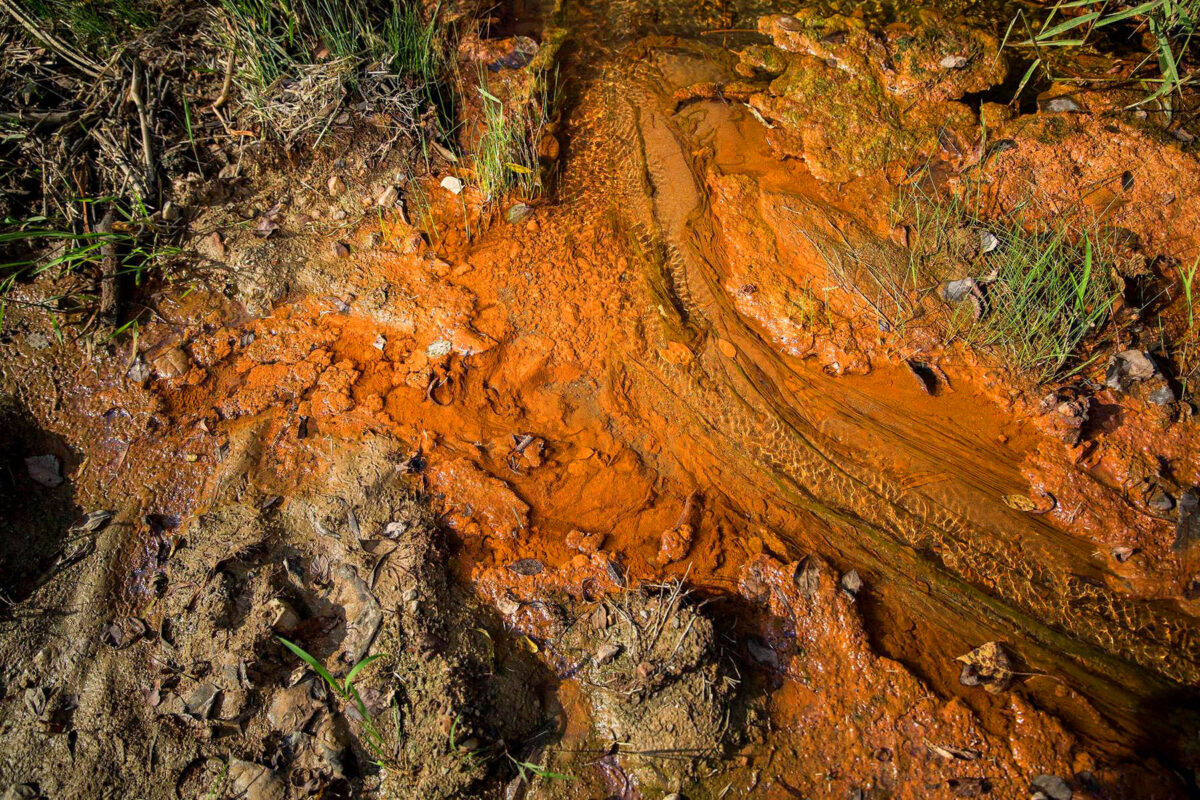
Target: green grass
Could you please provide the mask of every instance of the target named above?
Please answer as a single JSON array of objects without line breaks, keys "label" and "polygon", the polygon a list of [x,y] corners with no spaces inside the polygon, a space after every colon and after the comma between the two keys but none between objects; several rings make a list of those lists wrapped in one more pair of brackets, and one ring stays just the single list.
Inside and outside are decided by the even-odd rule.
[{"label": "green grass", "polygon": [[1182,287],[1186,305],[1188,320],[1188,329],[1191,330],[1194,326],[1194,302],[1193,287],[1198,267],[1200,267],[1200,256],[1197,257],[1190,267],[1186,269],[1180,264],[1176,268]]},{"label": "green grass", "polygon": [[[909,285],[937,285],[943,281],[974,277],[980,289],[979,318],[975,320],[976,306],[968,300],[955,305],[943,331],[948,339],[960,338],[991,353],[1007,367],[1042,384],[1075,373],[1089,362],[1082,356],[1086,341],[1102,327],[1118,292],[1113,276],[1111,248],[1093,219],[1070,214],[1036,218],[1023,206],[1012,212],[984,217],[973,203],[951,198],[932,198],[914,190],[900,206],[911,231]],[[994,237],[994,248],[970,261],[955,251],[955,242],[981,242],[985,236]]]},{"label": "green grass", "polygon": [[[385,737],[367,708],[354,684],[354,679],[368,666],[384,656],[381,654],[367,656],[354,665],[340,681],[317,659],[298,645],[282,637],[276,637],[284,646],[316,672],[341,701],[354,709],[361,721],[365,745],[374,758],[377,767],[384,769],[393,758],[387,751],[387,743]],[[396,720],[398,736],[399,734],[398,710]]]},{"label": "green grass", "polygon": [[[0,270],[0,326],[2,326],[12,290],[20,282],[47,275],[59,278],[74,274],[96,276],[107,252],[114,252],[118,260],[117,276],[132,276],[138,286],[166,259],[179,253],[179,248],[164,244],[150,226],[145,226],[145,234],[138,230],[144,226],[135,224],[145,219],[132,216],[122,209],[121,215],[127,223],[125,228],[106,233],[98,232],[75,232],[65,227],[53,227],[53,221],[40,217],[33,217],[23,220],[5,219],[0,227]],[[73,305],[78,307],[86,301],[86,297],[76,296]],[[61,310],[52,305],[43,305],[45,311]],[[100,201],[84,201],[86,205]]]},{"label": "green grass", "polygon": [[522,781],[528,781],[528,775],[531,774],[537,777],[549,780],[572,781],[577,779],[575,777],[567,774],[555,772],[536,764],[526,761],[521,761],[510,755],[508,755],[509,760],[516,766],[519,776]]},{"label": "green grass", "polygon": [[481,70],[478,89],[483,101],[483,130],[472,156],[476,181],[487,202],[515,192],[526,199],[534,199],[542,194],[544,187],[537,147],[548,125],[555,98],[555,90],[548,81],[539,96],[528,102],[506,102],[490,92],[485,74]]},{"label": "green grass", "polygon": [[1153,61],[1157,77],[1142,81],[1149,93],[1129,108],[1156,102],[1170,119],[1173,109],[1171,97],[1195,81],[1195,75],[1180,71],[1181,58],[1194,43],[1196,34],[1200,32],[1200,0],[1155,0],[1124,6],[1104,0],[1059,0],[1035,32],[1024,12],[1019,12],[1009,25],[1004,38],[1006,44],[1016,29],[1026,37],[1015,44],[1032,49],[1034,57],[1018,87],[1018,96],[1039,68],[1052,80],[1049,64],[1056,49],[1084,47],[1093,41],[1098,33],[1120,23],[1133,23],[1148,30],[1154,43],[1152,52],[1134,69],[1134,75]]},{"label": "green grass", "polygon": [[436,7],[428,19],[414,0],[221,0],[220,4],[228,22],[229,44],[237,49],[239,59],[258,88],[267,89],[279,79],[291,75],[299,66],[312,64],[324,59],[363,61],[370,59],[384,62],[400,77],[415,79],[422,87],[440,82],[448,62],[446,47],[447,30]]},{"label": "green grass", "polygon": [[158,5],[144,0],[29,0],[25,6],[41,23],[54,27],[65,27],[78,44],[85,48],[105,54],[135,34],[153,27],[157,20],[160,9]]}]

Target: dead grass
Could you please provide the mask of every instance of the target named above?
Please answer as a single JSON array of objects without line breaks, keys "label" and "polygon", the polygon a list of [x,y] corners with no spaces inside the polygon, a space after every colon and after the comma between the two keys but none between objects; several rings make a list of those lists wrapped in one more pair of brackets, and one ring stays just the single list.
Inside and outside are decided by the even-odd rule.
[{"label": "dead grass", "polygon": [[[127,289],[150,276],[186,229],[161,218],[174,181],[192,171],[211,179],[241,160],[247,140],[290,148],[319,146],[334,123],[350,127],[356,113],[391,122],[394,139],[447,138],[453,105],[449,68],[452,31],[435,6],[430,14],[413,0],[211,0],[200,5],[164,0],[0,0],[0,158],[6,166],[0,177],[0,297],[9,297],[15,285],[35,278],[70,274],[79,279],[72,308],[99,300],[102,286],[114,276]],[[116,216],[119,232],[100,229],[105,216]]]}]

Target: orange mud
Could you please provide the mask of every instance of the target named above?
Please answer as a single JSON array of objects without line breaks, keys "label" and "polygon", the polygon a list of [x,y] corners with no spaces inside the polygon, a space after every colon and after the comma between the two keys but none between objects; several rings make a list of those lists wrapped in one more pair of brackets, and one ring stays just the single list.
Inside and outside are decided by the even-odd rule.
[{"label": "orange mud", "polygon": [[[482,230],[477,197],[462,203],[431,184],[431,245],[399,220],[386,220],[382,248],[366,247],[371,228],[359,230],[329,296],[296,298],[259,320],[200,313],[211,296],[192,296],[143,333],[151,363],[180,346],[186,359],[165,359],[151,390],[118,438],[99,425],[122,402],[120,385],[80,379],[98,388],[76,403],[94,447],[76,480],[114,480],[186,520],[232,430],[264,425],[263,491],[284,496],[316,484],[336,453],[369,432],[387,432],[412,446],[396,462],[427,490],[456,534],[455,568],[533,641],[543,621],[534,599],[556,591],[589,601],[636,583],[681,578],[767,644],[771,719],[792,745],[763,755],[748,744],[742,766],[785,776],[766,796],[808,791],[834,797],[866,782],[908,797],[925,797],[965,749],[975,753],[954,780],[979,779],[978,758],[1002,797],[1019,796],[1031,773],[1106,775],[1089,748],[1118,759],[1135,753],[1156,723],[1137,701],[1200,678],[1194,609],[1151,600],[1180,600],[1193,574],[1172,547],[1172,521],[1147,514],[1140,493],[1167,461],[1179,486],[1199,478],[1194,421],[1168,423],[1136,396],[1139,424],[1107,425],[1078,447],[1066,447],[1037,408],[1042,397],[1016,390],[994,365],[934,343],[928,330],[888,331],[830,271],[821,237],[890,251],[886,170],[843,183],[825,182],[795,152],[783,158],[769,131],[744,104],[709,99],[733,65],[699,67],[695,52],[680,56],[671,40],[653,39],[622,55],[659,73],[661,106],[646,102],[638,127],[665,251],[658,251],[645,221],[627,210],[612,175],[635,167],[602,158],[609,89],[597,79],[579,86],[559,200],[516,226],[498,221]],[[957,655],[1005,633],[1020,659],[1020,689],[995,696],[959,684]],[[1120,218],[1157,248],[1195,217],[1195,201],[1167,224],[1148,160]],[[866,579],[857,601],[824,574],[807,596],[796,587],[797,560],[815,550]],[[833,478],[788,468],[787,436],[803,438]],[[923,526],[897,547],[862,532],[923,514]],[[1083,150],[1049,156],[1026,148],[1008,170],[1084,160]],[[827,514],[846,475],[876,492]],[[942,387],[933,395],[903,362],[914,357],[937,367]],[[562,689],[569,739],[586,735],[570,687]],[[707,258],[710,273],[674,263],[685,238]],[[1002,501],[1019,496],[1041,505],[1049,493],[1056,500],[1044,515]],[[170,491],[135,486],[141,475],[170,475]],[[1140,152],[1092,160],[1098,175]],[[1144,797],[1172,792],[1166,777],[1143,785]],[[1039,708],[1052,709],[1081,732],[1085,745]],[[1040,178],[1065,187],[1082,178],[1040,170]],[[752,385],[775,406],[755,405],[738,392]],[[1076,650],[1046,655],[1074,637],[1088,640]],[[1090,659],[1103,663],[1103,680],[1088,682]],[[933,586],[933,573],[953,575],[949,588]],[[952,530],[957,546],[925,528]],[[1116,560],[1117,546],[1138,553]]]}]

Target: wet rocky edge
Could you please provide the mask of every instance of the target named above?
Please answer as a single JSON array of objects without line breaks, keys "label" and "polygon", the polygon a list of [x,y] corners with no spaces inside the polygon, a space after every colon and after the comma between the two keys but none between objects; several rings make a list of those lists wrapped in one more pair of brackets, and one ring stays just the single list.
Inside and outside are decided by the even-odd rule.
[{"label": "wet rocky edge", "polygon": [[[1189,572],[1188,513],[1176,511],[1177,500],[1197,491],[1196,400],[1184,394],[1196,367],[1189,353],[1196,336],[1180,280],[1196,250],[1196,204],[1179,201],[1175,186],[1191,186],[1200,167],[1193,147],[1120,107],[1125,94],[1083,88],[1062,103],[1063,88],[1052,88],[1031,114],[989,100],[1006,78],[1006,55],[990,35],[938,17],[876,30],[854,18],[807,13],[763,17],[758,28],[771,42],[724,49],[694,42],[649,41],[639,54],[667,74],[708,74],[699,82],[671,87],[679,128],[695,150],[724,258],[719,279],[733,306],[785,356],[809,360],[833,375],[862,375],[897,363],[912,373],[913,384],[929,395],[951,395],[964,379],[987,387],[1005,413],[1030,420],[1067,449],[1045,448],[1026,462],[1031,496],[1005,499],[1012,508],[1044,515],[1097,543],[1109,565],[1140,595],[1170,597],[1192,608],[1196,590]],[[1011,245],[998,239],[986,218],[949,215],[931,236],[910,200],[915,195],[944,204],[975,202],[1001,216],[1005,208],[1030,204],[1037,215],[1078,214],[1078,234],[1110,249],[1095,319],[1063,368],[1036,381],[1006,362],[1008,353],[973,347],[968,328],[1002,314],[996,281]],[[713,133],[735,125],[742,135],[731,138],[758,157],[744,158]]]},{"label": "wet rocky edge", "polygon": [[[486,572],[470,587],[446,573],[448,540],[416,489],[411,458],[399,442],[378,436],[344,447],[312,487],[281,497],[260,485],[264,427],[251,426],[235,437],[194,522],[177,528],[135,506],[84,516],[73,531],[94,543],[90,556],[67,565],[4,617],[3,729],[12,743],[3,765],[3,783],[12,797],[85,797],[114,792],[153,797],[350,797],[416,793],[424,797],[717,797],[730,790],[870,796],[1033,796],[1122,797],[1136,784],[1145,796],[1174,796],[1152,763],[1120,764],[1081,745],[1056,722],[1011,693],[1011,729],[1003,735],[987,730],[961,701],[938,699],[901,665],[872,652],[856,605],[867,588],[855,573],[841,575],[816,557],[789,564],[764,554],[745,563],[732,593],[699,593],[685,581],[630,585],[617,555],[581,538],[579,558],[557,570],[530,558]],[[282,645],[292,641],[340,682],[355,671],[353,700]],[[992,659],[964,659],[991,692],[1006,689]],[[794,696],[777,705],[778,690]]]}]

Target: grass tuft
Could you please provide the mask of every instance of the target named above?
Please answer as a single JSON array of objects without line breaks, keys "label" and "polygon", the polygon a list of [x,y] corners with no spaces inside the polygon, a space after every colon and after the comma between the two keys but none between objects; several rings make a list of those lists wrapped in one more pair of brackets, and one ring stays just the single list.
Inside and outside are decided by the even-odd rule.
[{"label": "grass tuft", "polygon": [[934,198],[912,189],[901,205],[911,230],[909,276],[911,284],[936,285],[948,280],[974,279],[977,288],[968,302],[956,303],[944,330],[948,339],[958,338],[990,351],[1012,369],[1042,383],[1066,377],[1089,363],[1082,355],[1086,340],[1106,322],[1118,290],[1114,276],[1112,248],[1096,223],[1069,214],[1036,219],[1024,205],[1010,213],[983,217],[974,204],[953,198]]},{"label": "grass tuft", "polygon": [[[383,657],[383,653],[365,657],[352,667],[343,680],[339,681],[321,662],[298,645],[282,637],[276,637],[284,646],[317,673],[340,699],[354,710],[361,721],[365,745],[375,760],[375,765],[381,769],[386,769],[388,763],[395,758],[386,751],[387,744],[384,735],[371,715],[354,684],[354,679],[370,664]],[[397,736],[399,730],[397,718]]]},{"label": "grass tuft", "polygon": [[1026,35],[1026,39],[1014,43],[1032,49],[1034,57],[1017,90],[1018,96],[1039,68],[1052,80],[1049,63],[1054,52],[1087,46],[1104,30],[1116,25],[1135,23],[1137,30],[1147,29],[1153,42],[1153,49],[1133,71],[1135,75],[1152,62],[1158,77],[1143,81],[1149,93],[1128,108],[1134,108],[1151,102],[1156,103],[1169,120],[1173,111],[1172,98],[1186,86],[1195,82],[1195,75],[1180,71],[1181,58],[1195,42],[1200,29],[1200,0],[1152,0],[1130,5],[1112,3],[1107,0],[1058,0],[1036,31],[1022,10],[1009,25],[1004,40],[1006,44],[1018,22]]},{"label": "grass tuft", "polygon": [[476,181],[486,200],[492,201],[515,191],[526,199],[536,199],[544,190],[543,176],[538,151],[538,145],[549,125],[556,97],[556,86],[550,80],[544,83],[541,93],[527,102],[504,101],[489,91],[486,75],[481,69],[478,89],[483,101],[483,130],[473,154]]}]

